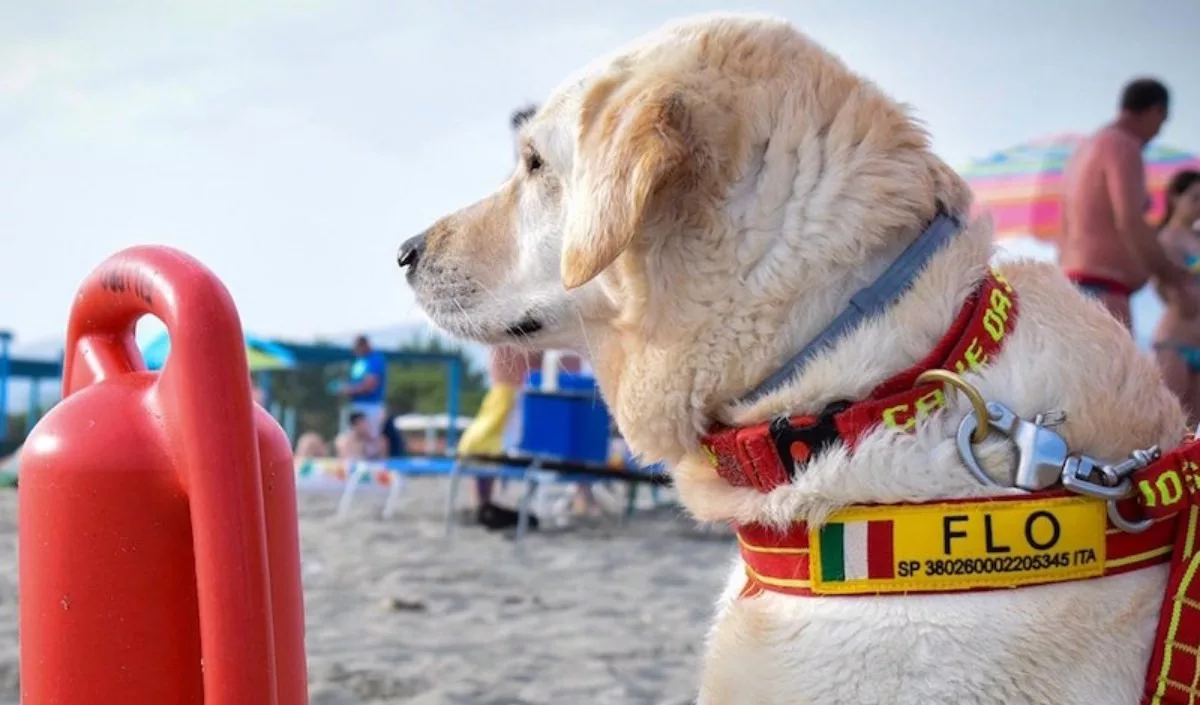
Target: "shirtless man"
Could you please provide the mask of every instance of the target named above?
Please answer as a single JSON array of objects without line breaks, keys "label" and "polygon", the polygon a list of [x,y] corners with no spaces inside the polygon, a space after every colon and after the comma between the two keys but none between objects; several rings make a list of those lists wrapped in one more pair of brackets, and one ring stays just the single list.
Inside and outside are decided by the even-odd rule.
[{"label": "shirtless man", "polygon": [[352,411],[349,416],[348,428],[336,437],[335,442],[337,457],[344,460],[371,460],[383,458],[383,440],[378,436],[377,429],[373,426],[365,413],[361,411]]},{"label": "shirtless man", "polygon": [[1059,251],[1060,267],[1080,288],[1105,304],[1112,314],[1131,328],[1130,296],[1154,277],[1158,293],[1189,320],[1200,311],[1200,292],[1187,268],[1167,255],[1144,215],[1150,204],[1141,150],[1158,134],[1168,115],[1169,94],[1165,86],[1155,79],[1143,78],[1130,82],[1123,90],[1120,111],[1115,121],[1099,130],[1082,144],[1073,155],[1064,175],[1064,234]]}]

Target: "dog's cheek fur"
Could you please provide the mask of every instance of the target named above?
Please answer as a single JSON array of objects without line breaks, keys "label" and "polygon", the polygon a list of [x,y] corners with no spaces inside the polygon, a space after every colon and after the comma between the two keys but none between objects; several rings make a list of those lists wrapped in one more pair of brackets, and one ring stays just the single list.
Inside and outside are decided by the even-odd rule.
[{"label": "dog's cheek fur", "polygon": [[[497,192],[458,212],[441,219],[427,231],[424,259],[424,266],[439,272],[458,271],[484,287],[492,288],[499,284],[506,273],[516,267],[519,248],[517,237],[519,191],[518,182],[512,180]],[[481,262],[486,262],[488,266],[477,266]]]}]

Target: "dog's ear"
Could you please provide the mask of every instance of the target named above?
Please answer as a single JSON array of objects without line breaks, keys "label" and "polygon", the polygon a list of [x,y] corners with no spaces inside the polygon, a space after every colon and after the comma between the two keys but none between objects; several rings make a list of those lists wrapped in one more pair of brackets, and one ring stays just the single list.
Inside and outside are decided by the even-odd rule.
[{"label": "dog's ear", "polygon": [[688,131],[691,120],[684,93],[671,84],[613,76],[598,81],[585,93],[580,110],[579,141],[566,214],[561,270],[562,284],[570,290],[594,279],[628,248],[668,186],[686,181],[692,156]]}]

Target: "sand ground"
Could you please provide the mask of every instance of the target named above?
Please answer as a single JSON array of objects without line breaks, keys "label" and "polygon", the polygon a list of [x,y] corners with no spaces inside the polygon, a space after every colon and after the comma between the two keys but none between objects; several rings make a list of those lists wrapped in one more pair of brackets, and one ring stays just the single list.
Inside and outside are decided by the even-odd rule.
[{"label": "sand ground", "polygon": [[[530,705],[560,703],[683,705],[694,698],[701,648],[715,599],[730,565],[734,545],[727,531],[702,532],[676,508],[645,509],[623,526],[609,520],[589,520],[531,535],[518,553],[511,537],[463,524],[451,540],[443,539],[442,506],[445,487],[440,479],[414,481],[400,515],[386,520],[379,518],[380,496],[358,497],[348,520],[335,519],[336,496],[320,493],[300,495],[300,526],[305,587],[311,704]],[[0,705],[16,705],[18,695],[16,536],[16,491],[0,491]]]}]

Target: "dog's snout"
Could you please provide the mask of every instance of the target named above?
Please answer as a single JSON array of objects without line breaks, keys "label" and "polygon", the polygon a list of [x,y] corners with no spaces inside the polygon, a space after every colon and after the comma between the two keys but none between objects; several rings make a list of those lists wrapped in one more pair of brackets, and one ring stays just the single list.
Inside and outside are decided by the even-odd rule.
[{"label": "dog's snout", "polygon": [[402,268],[416,269],[415,268],[424,252],[426,237],[426,233],[422,233],[403,242],[398,251],[397,257],[398,265]]}]

